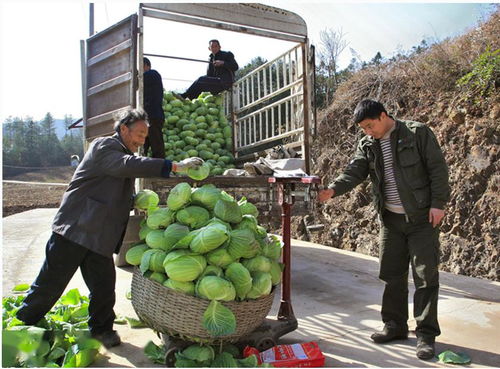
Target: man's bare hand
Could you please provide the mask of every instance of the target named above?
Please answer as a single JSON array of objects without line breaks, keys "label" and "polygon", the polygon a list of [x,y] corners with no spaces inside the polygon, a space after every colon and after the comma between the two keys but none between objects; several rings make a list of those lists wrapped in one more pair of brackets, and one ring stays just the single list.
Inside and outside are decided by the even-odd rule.
[{"label": "man's bare hand", "polygon": [[318,201],[320,202],[324,202],[333,197],[335,192],[333,189],[322,189],[324,190],[320,190],[318,194]]},{"label": "man's bare hand", "polygon": [[215,60],[213,63],[215,67],[222,67],[224,65],[224,61],[220,60]]},{"label": "man's bare hand", "polygon": [[429,223],[432,223],[433,227],[436,227],[441,221],[445,214],[444,210],[439,209],[435,208],[430,208],[429,215]]}]

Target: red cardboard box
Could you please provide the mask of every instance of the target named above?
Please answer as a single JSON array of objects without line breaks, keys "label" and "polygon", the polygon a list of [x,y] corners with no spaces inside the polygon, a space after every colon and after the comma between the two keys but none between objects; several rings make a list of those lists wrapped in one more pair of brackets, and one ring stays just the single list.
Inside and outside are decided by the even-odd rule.
[{"label": "red cardboard box", "polygon": [[256,355],[259,364],[266,363],[272,364],[275,367],[323,367],[325,363],[325,358],[316,342],[309,342],[305,343],[286,345],[278,345],[260,353],[256,348],[248,346],[244,349],[244,356]]}]

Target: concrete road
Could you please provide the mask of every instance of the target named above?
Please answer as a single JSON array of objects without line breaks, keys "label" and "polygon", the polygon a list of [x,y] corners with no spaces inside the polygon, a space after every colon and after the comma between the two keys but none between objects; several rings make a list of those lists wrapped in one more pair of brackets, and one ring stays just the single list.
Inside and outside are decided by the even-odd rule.
[{"label": "concrete road", "polygon": [[[326,367],[444,367],[436,359],[428,362],[418,360],[415,356],[415,337],[413,333],[408,340],[383,345],[374,344],[369,338],[373,330],[383,328],[380,319],[380,303],[383,285],[377,278],[378,268],[378,259],[359,254],[305,242],[293,240],[292,291],[293,308],[299,323],[299,329],[281,338],[280,343],[289,343],[317,341],[326,357]],[[447,350],[467,353],[472,359],[471,367],[500,367],[500,283],[442,272],[439,312],[442,335],[437,338],[437,353]],[[50,235],[50,225],[56,209],[38,209],[3,218],[3,296],[8,295],[13,286],[19,283],[31,283],[36,276],[43,261],[45,244]],[[120,346],[109,350],[102,349],[102,356],[94,363],[94,367],[155,367],[143,354],[143,347],[150,339],[159,345],[160,340],[151,329],[134,329],[116,325],[124,343]],[[136,317],[133,308],[125,296],[130,287],[132,272],[129,268],[117,268],[117,298],[116,313],[121,316]],[[71,281],[68,289],[77,287],[84,294],[89,293],[79,273]],[[269,317],[274,319],[279,307],[279,297],[278,293]],[[412,317],[409,322],[411,330],[415,326]]]}]

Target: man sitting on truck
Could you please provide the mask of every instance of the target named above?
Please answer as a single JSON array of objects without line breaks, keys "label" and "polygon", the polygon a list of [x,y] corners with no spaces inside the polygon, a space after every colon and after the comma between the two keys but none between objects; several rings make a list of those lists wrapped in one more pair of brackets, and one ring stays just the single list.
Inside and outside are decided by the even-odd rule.
[{"label": "man sitting on truck", "polygon": [[58,211],[52,225],[52,234],[46,245],[46,258],[16,317],[28,325],[33,325],[42,319],[60,297],[77,269],[80,268],[84,280],[90,292],[89,313],[90,317],[88,323],[91,334],[108,348],[119,345],[121,341],[113,326],[114,321],[115,289],[116,274],[112,253],[118,253],[121,246],[134,200],[134,183],[136,177],[169,177],[170,172],[185,172],[190,168],[195,168],[204,163],[202,159],[194,157],[183,160],[177,163],[164,159],[142,157],[133,155],[144,142],[149,128],[145,111],[129,109],[115,123],[115,134],[111,137],[100,137],[94,140],[77,168],[67,190],[64,194]]},{"label": "man sitting on truck", "polygon": [[196,98],[203,92],[210,92],[213,94],[217,94],[225,90],[229,90],[234,82],[234,73],[238,70],[239,66],[235,60],[233,54],[229,51],[221,51],[221,47],[219,41],[215,39],[209,41],[209,49],[211,52],[209,59],[209,63],[206,76],[199,77],[188,89],[185,93],[181,94],[182,97],[192,99]]}]

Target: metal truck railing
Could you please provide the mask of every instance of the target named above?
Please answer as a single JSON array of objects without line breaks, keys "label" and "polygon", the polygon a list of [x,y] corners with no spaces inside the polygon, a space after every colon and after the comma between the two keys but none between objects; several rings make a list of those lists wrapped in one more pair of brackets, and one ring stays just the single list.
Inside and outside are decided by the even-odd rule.
[{"label": "metal truck railing", "polygon": [[271,142],[280,143],[297,148],[301,151],[300,147],[303,143],[304,123],[303,101],[304,87],[302,52],[299,44],[273,60],[259,67],[241,79],[235,82],[232,93],[233,107],[234,140],[237,157],[253,151],[255,147]]}]

